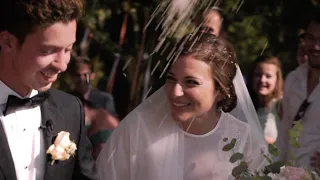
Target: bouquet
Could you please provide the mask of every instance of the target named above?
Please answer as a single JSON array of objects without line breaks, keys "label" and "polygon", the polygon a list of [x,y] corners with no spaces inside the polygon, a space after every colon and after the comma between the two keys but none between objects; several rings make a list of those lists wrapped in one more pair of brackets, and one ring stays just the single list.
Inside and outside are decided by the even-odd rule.
[{"label": "bouquet", "polygon": [[301,168],[288,166],[289,167],[282,167],[280,173],[274,176],[273,180],[307,180],[320,179],[318,175],[314,172],[311,172],[305,169]]},{"label": "bouquet", "polygon": [[[306,168],[298,167],[294,167],[294,161],[297,159],[293,157],[292,153],[289,152],[290,156],[291,156],[290,161],[286,162],[278,161],[274,163],[269,155],[263,154],[264,158],[268,160],[269,164],[260,171],[253,171],[248,168],[248,163],[242,160],[244,156],[242,153],[237,152],[233,152],[233,155],[231,156],[229,161],[232,163],[238,162],[238,166],[235,167],[232,172],[232,176],[237,180],[320,180],[319,174],[317,172],[319,171],[313,171]],[[295,122],[293,127],[288,131],[290,144],[294,148],[299,148],[300,144],[298,143],[298,139],[304,128],[300,122]],[[274,156],[279,156],[280,152],[274,144],[269,144],[268,149],[269,153]],[[223,147],[222,151],[229,151],[233,149],[236,143],[236,139],[233,139]],[[225,137],[224,141],[226,142],[229,140]]]}]

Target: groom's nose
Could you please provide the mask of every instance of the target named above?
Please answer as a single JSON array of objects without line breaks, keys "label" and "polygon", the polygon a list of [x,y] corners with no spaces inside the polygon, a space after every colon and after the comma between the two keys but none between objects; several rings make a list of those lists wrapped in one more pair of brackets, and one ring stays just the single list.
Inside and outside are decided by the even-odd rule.
[{"label": "groom's nose", "polygon": [[70,59],[70,53],[61,52],[54,58],[56,59],[52,62],[52,66],[58,70],[59,72],[63,72],[66,71],[68,63],[69,63]]}]

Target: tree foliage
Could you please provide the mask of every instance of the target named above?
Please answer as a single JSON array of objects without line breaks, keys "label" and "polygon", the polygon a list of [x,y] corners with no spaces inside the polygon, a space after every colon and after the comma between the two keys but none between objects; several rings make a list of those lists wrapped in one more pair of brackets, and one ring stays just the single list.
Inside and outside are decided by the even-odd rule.
[{"label": "tree foliage", "polygon": [[[155,31],[157,25],[157,21],[152,22],[147,30],[143,31],[145,26],[150,18],[152,13],[156,8],[159,1],[143,0],[85,0],[85,6],[84,14],[78,25],[77,41],[73,55],[76,56],[87,56],[95,62],[98,76],[94,83],[98,88],[104,91],[106,90],[111,71],[116,59],[116,54],[120,55],[115,81],[115,85],[112,92],[113,93],[118,111],[120,110],[123,118],[129,109],[135,107],[143,98],[149,88],[154,82],[145,83],[147,67],[152,70],[157,64],[159,57],[150,56],[152,53],[161,29]],[[260,54],[267,54],[279,56],[282,62],[284,74],[286,74],[297,66],[296,56],[296,52],[298,41],[298,36],[305,24],[305,14],[315,7],[319,6],[319,2],[315,0],[261,0],[257,1],[251,0],[230,0],[226,1],[221,1],[219,5],[225,12],[229,26],[227,30],[228,38],[234,46],[244,74],[247,74],[250,69],[251,62]],[[55,84],[55,87],[67,91],[72,87],[70,78],[65,72]],[[159,77],[152,77],[149,81],[157,81]],[[163,68],[165,65],[161,63],[159,66]],[[89,35],[85,37],[86,31]],[[125,32],[125,35],[120,33]]]}]

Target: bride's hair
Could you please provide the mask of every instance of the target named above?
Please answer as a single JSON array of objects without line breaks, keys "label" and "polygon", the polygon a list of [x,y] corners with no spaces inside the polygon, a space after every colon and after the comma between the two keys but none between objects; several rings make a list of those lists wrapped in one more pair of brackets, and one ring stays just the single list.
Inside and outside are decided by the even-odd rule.
[{"label": "bride's hair", "polygon": [[180,47],[182,48],[181,56],[191,56],[198,60],[206,62],[211,68],[216,90],[223,94],[223,99],[217,103],[217,108],[221,108],[225,112],[230,112],[236,107],[237,103],[237,98],[233,84],[233,80],[236,74],[237,68],[236,66],[237,62],[236,55],[232,48],[228,42],[209,33],[200,33],[189,35],[183,38],[180,43]]}]

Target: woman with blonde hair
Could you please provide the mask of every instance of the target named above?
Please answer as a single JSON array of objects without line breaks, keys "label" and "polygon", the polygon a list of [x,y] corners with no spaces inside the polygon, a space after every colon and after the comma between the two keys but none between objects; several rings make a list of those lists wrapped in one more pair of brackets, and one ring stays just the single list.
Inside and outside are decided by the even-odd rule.
[{"label": "woman with blonde hair", "polygon": [[283,92],[283,80],[280,61],[277,57],[273,56],[260,56],[253,62],[253,69],[251,73],[252,78],[249,86],[251,90],[251,96],[257,112],[264,134],[267,143],[271,144],[275,142],[277,138],[279,125],[281,114],[281,110],[280,103],[282,98]]}]

